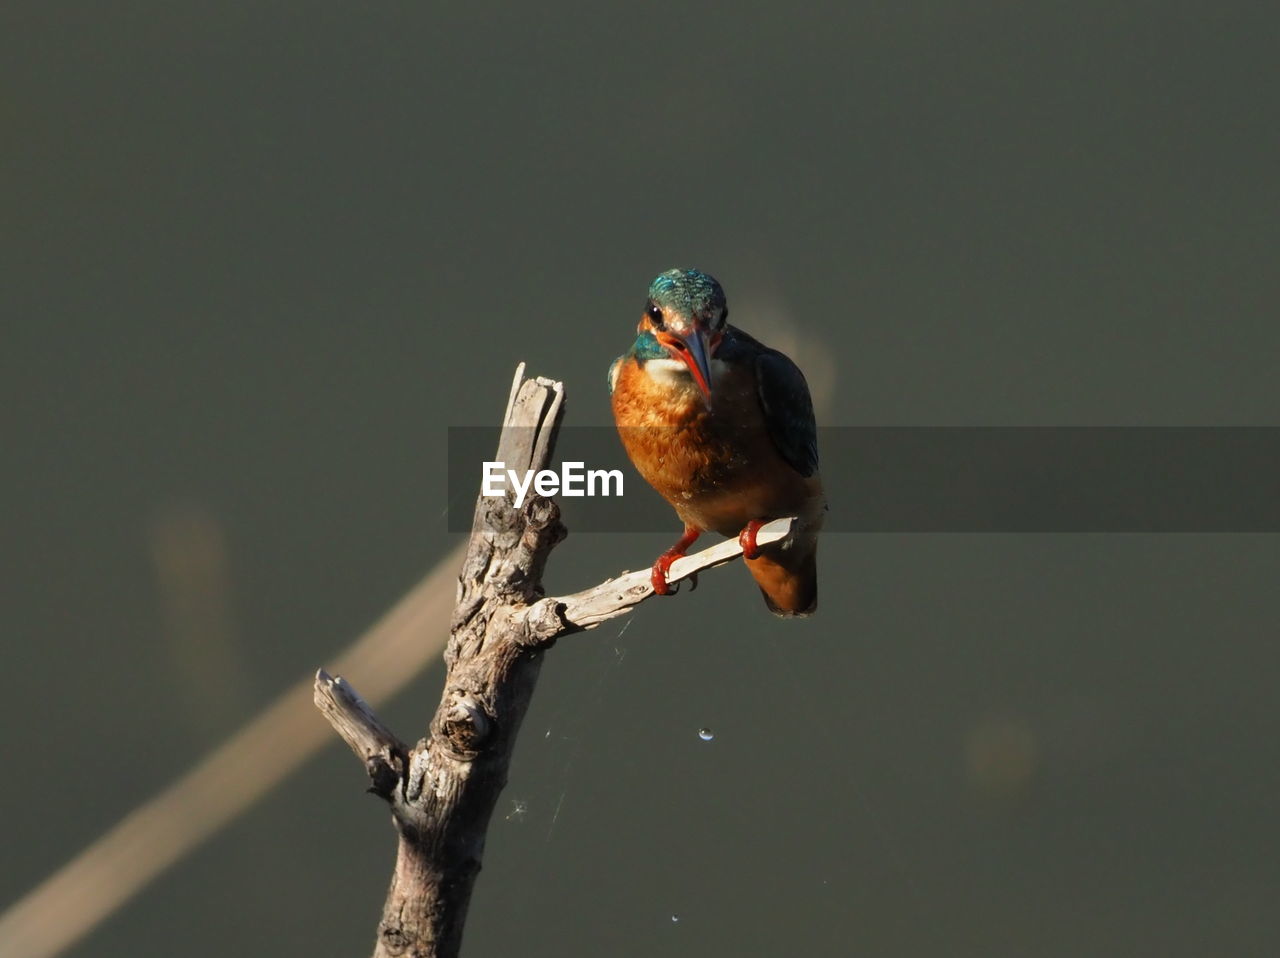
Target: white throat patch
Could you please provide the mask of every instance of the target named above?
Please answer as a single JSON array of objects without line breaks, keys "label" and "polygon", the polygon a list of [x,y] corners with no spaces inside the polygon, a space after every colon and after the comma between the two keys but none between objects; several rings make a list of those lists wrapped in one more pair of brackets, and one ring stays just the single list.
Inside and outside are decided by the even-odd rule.
[{"label": "white throat patch", "polygon": [[[697,388],[687,364],[679,360],[667,358],[646,360],[643,367],[646,373],[656,382],[669,388],[688,387]],[[713,358],[710,363],[712,388],[724,373],[726,366],[722,361]]]}]

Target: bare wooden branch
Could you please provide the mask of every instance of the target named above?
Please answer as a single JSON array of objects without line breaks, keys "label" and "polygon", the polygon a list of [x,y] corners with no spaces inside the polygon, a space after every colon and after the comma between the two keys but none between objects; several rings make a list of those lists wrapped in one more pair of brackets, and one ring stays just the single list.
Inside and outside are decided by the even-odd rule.
[{"label": "bare wooden branch", "polygon": [[[540,667],[542,651],[526,640],[521,612],[542,598],[540,582],[548,553],[565,536],[554,501],[534,496],[517,509],[510,496],[478,498],[445,654],[448,672],[442,697],[425,739],[406,751],[345,683],[319,674],[315,692],[326,716],[364,762],[376,793],[389,802],[399,837],[397,860],[373,955],[442,958],[457,955],[474,879],[479,870],[489,819],[506,780],[511,754]],[[517,371],[506,409],[496,457],[514,470],[539,470],[549,466],[563,406],[563,385],[545,379],[525,379],[523,365]]]},{"label": "bare wooden branch", "polygon": [[[488,824],[507,775],[515,740],[529,703],[545,649],[560,636],[590,628],[626,612],[653,594],[649,570],[630,573],[567,597],[544,598],[540,581],[550,552],[565,536],[555,501],[533,495],[518,509],[510,496],[478,498],[445,653],[447,674],[441,700],[424,739],[408,750],[343,679],[317,673],[315,703],[364,764],[372,782],[371,790],[389,802],[399,837],[397,861],[379,929],[373,957],[452,958],[458,954],[468,904],[481,861]],[[522,363],[513,382],[495,458],[516,471],[544,469],[550,464],[564,404],[563,384],[540,378],[526,379]],[[674,583],[741,556],[741,546],[733,539],[673,563],[669,577]],[[756,539],[760,545],[785,544],[794,520],[781,518],[761,528]]]},{"label": "bare wooden branch", "polygon": [[[550,641],[565,634],[594,628],[603,622],[627,613],[637,605],[654,595],[649,568],[641,571],[625,573],[617,578],[565,597],[549,597],[533,605],[525,614],[528,633],[535,640]],[[737,539],[729,539],[709,548],[676,560],[669,569],[667,579],[671,584],[694,579],[698,573],[730,562],[742,555],[742,548]],[[785,540],[790,534],[796,519],[790,517],[774,520],[759,529],[757,536],[757,546],[767,546]]]}]

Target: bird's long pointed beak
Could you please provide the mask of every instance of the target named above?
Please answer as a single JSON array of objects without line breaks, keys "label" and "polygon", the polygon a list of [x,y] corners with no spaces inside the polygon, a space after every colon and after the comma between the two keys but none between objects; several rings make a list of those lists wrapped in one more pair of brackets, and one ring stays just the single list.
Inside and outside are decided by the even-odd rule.
[{"label": "bird's long pointed beak", "polygon": [[687,364],[695,381],[705,398],[709,401],[711,396],[711,378],[709,333],[696,326],[687,337],[668,332],[661,334],[658,339],[675,356]]}]

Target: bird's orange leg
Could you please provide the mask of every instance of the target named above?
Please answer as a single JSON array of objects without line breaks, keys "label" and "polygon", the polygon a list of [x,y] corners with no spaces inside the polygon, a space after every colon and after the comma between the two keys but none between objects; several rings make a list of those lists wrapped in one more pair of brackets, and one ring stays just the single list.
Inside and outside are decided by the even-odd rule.
[{"label": "bird's orange leg", "polygon": [[667,595],[671,591],[666,576],[671,565],[675,560],[684,556],[688,547],[700,536],[700,530],[686,525],[682,536],[678,542],[671,548],[658,557],[652,568],[651,581],[654,592],[659,595]]},{"label": "bird's orange leg", "polygon": [[759,548],[756,543],[756,539],[759,529],[769,522],[769,519],[754,519],[749,521],[740,533],[739,542],[742,548],[744,558],[749,560],[757,558],[759,554]]}]

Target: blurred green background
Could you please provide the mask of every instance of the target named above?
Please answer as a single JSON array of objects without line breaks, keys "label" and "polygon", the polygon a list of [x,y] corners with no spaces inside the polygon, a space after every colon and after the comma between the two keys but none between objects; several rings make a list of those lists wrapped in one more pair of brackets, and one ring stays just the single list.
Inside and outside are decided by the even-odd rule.
[{"label": "blurred green background", "polygon": [[[650,277],[670,265],[700,265],[723,280],[738,325],[792,352],[812,375],[824,425],[1279,425],[1279,12],[1272,4],[1164,3],[548,4],[8,3],[0,8],[3,373],[3,642],[0,904],[10,903],[355,636],[449,549],[442,460],[446,426],[495,421],[517,360],[567,383],[570,424],[607,422],[606,367],[629,343]],[[772,619],[741,568],[707,576],[697,593],[646,605],[632,621],[561,642],[549,657],[491,836],[467,931],[467,955],[1274,955],[1280,947],[1275,761],[1280,551],[1274,536],[830,536],[823,541],[820,614],[797,624]],[[151,887],[71,952],[78,956],[368,953],[394,853],[387,817],[337,738],[318,761]],[[657,536],[572,535],[552,558],[547,587],[567,591],[648,562],[679,530]],[[420,735],[439,695],[437,669],[383,712],[405,739]]]}]

